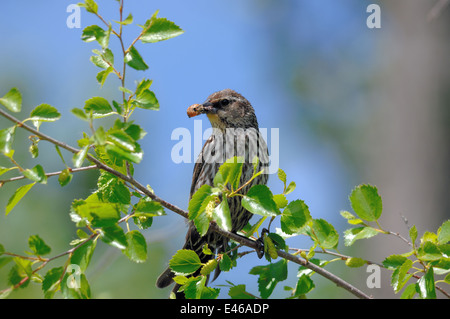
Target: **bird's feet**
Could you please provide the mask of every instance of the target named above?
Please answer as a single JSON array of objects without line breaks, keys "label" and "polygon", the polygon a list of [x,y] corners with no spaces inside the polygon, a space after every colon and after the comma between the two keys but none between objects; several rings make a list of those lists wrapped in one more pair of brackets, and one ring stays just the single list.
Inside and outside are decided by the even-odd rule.
[{"label": "bird's feet", "polygon": [[269,233],[268,229],[264,228],[263,228],[261,232],[261,235],[256,241],[257,248],[255,249],[258,257],[260,260],[264,255],[264,237],[266,233]]}]

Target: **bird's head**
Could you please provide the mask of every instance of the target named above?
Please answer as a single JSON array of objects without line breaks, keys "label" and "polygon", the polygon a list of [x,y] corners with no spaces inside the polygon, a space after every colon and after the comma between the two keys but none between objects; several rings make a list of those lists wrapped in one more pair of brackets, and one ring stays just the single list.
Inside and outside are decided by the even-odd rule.
[{"label": "bird's head", "polygon": [[210,95],[203,104],[195,104],[190,106],[187,111],[188,116],[191,117],[203,114],[207,115],[213,128],[217,128],[223,130],[227,128],[253,128],[258,129],[257,119],[253,108],[248,100],[238,93],[230,89],[224,89]]}]

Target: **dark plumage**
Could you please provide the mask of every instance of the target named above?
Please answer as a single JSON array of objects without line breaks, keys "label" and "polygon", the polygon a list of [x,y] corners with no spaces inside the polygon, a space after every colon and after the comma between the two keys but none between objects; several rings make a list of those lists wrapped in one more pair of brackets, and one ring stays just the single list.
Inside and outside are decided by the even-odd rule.
[{"label": "dark plumage", "polygon": [[[213,185],[213,179],[222,163],[233,156],[244,156],[245,160],[240,182],[240,186],[250,179],[253,173],[253,156],[259,156],[259,165],[258,170],[268,167],[268,152],[266,143],[260,135],[257,119],[253,107],[241,94],[229,89],[212,93],[203,104],[192,105],[188,110],[189,117],[201,114],[207,114],[213,129],[213,133],[205,143],[194,167],[193,176],[190,192],[190,199],[203,184]],[[205,236],[200,236],[194,224],[190,222],[183,249],[190,249],[196,251],[203,264],[215,256],[209,255],[204,255],[201,250],[206,243],[213,252],[223,253],[227,247],[228,239],[212,231],[208,231]],[[236,196],[228,199],[232,223],[232,232],[238,232],[246,225],[253,215],[241,206],[241,196]],[[168,267],[159,277],[156,284],[160,289],[173,283],[174,274]],[[255,184],[266,184],[268,178],[267,174],[261,174],[242,190],[244,194]],[[176,284],[173,290],[177,297],[183,297],[183,293],[177,293],[179,286]],[[217,267],[213,280],[219,275],[220,271]]]}]

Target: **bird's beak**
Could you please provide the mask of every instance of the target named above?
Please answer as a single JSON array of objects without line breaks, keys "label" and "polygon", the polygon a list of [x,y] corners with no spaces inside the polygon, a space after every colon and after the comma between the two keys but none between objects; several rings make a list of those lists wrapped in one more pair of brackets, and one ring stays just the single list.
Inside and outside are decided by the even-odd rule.
[{"label": "bird's beak", "polygon": [[194,104],[188,107],[187,112],[188,117],[193,117],[202,114],[216,114],[217,110],[211,102],[206,102],[202,104]]}]

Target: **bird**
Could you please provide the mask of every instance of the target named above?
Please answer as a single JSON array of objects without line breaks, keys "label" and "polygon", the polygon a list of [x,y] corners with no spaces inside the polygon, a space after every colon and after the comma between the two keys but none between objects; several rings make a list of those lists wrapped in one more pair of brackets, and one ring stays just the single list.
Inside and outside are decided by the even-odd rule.
[{"label": "bird", "polygon": [[[194,167],[189,199],[190,200],[197,190],[202,186],[206,184],[213,186],[213,180],[221,164],[233,156],[242,156],[243,161],[241,178],[239,184],[239,188],[243,185],[252,177],[255,170],[254,165],[255,156],[258,156],[256,171],[264,171],[241,190],[241,194],[246,194],[251,187],[258,184],[266,184],[268,179],[267,169],[269,160],[267,144],[259,131],[259,127],[255,111],[249,101],[236,91],[229,89],[225,89],[210,94],[204,103],[191,105],[187,111],[189,117],[206,114],[212,127],[212,134],[205,142],[201,151],[195,163]],[[210,230],[203,236],[200,235],[192,221],[190,221],[183,249],[189,249],[195,251],[199,256],[202,263],[206,263],[215,256],[203,253],[203,247],[206,243],[211,251],[217,253],[223,253],[228,246],[228,238]],[[228,205],[230,209],[231,221],[231,232],[236,233],[243,229],[253,215],[241,205],[241,196],[228,197]],[[157,288],[164,288],[172,284],[175,273],[168,267],[157,279],[156,284]],[[172,291],[175,298],[184,298],[184,293],[178,292],[180,285],[176,283]],[[216,279],[221,272],[217,266],[212,282]],[[197,276],[200,270],[192,275]]]}]

